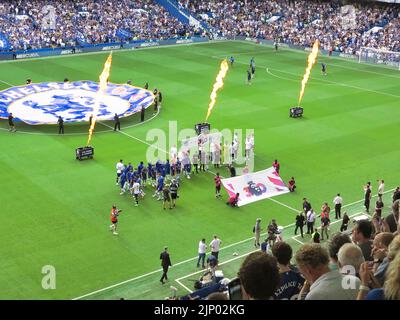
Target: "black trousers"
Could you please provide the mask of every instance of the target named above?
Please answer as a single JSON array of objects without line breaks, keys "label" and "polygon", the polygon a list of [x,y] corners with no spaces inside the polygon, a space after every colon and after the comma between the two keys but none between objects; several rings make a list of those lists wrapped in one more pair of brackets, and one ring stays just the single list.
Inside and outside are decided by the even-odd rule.
[{"label": "black trousers", "polygon": [[212,255],[215,256],[215,257],[218,261],[218,256],[219,252],[211,252]]},{"label": "black trousers", "polygon": [[314,227],[313,229],[314,223],[315,222],[307,222],[307,234],[312,234],[314,231]]},{"label": "black trousers", "polygon": [[114,127],[114,131],[116,131],[118,129],[120,132],[120,122],[116,122]]},{"label": "black trousers", "polygon": [[297,235],[297,231],[299,227],[300,228],[301,236],[304,237],[303,234],[303,226],[305,225],[296,225],[295,229],[294,233],[295,231],[295,235]]},{"label": "black trousers", "polygon": [[366,207],[367,212],[369,212],[370,203],[370,199],[365,199],[364,203],[365,209]]},{"label": "black trousers", "polygon": [[59,134],[64,134],[64,126],[59,126]]},{"label": "black trousers", "polygon": [[343,222],[340,228],[340,232],[346,231],[348,226],[348,224],[343,224]]},{"label": "black trousers", "polygon": [[169,267],[167,266],[163,266],[163,272],[162,276],[160,280],[162,282],[165,280],[163,279],[168,280],[167,274],[168,270]]},{"label": "black trousers", "polygon": [[336,219],[340,219],[341,217],[341,204],[336,204],[335,207],[335,217]]}]

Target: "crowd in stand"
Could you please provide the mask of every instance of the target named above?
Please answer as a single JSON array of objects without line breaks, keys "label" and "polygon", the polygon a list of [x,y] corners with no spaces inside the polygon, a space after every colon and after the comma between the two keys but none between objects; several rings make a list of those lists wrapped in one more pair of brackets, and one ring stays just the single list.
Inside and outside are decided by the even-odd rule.
[{"label": "crowd in stand", "polygon": [[[260,300],[269,299],[280,300],[284,299],[299,300],[400,300],[400,223],[399,219],[400,195],[400,190],[398,186],[393,193],[389,214],[381,219],[386,221],[379,227],[373,222],[374,218],[370,219],[366,218],[350,221],[351,230],[336,233],[324,244],[317,243],[313,240],[309,243],[304,243],[295,253],[289,244],[280,238],[274,238],[273,242],[261,247],[260,251],[253,252],[245,258],[238,272],[238,280],[230,281],[220,280],[221,286],[213,287],[214,292],[208,295],[206,299],[215,300],[229,299],[229,293],[238,298],[237,291],[233,292],[230,284],[240,282],[241,299],[251,299]],[[257,219],[253,232],[257,232],[260,228],[261,219]],[[271,225],[276,225],[274,219],[267,228],[269,242]],[[209,268],[215,273],[219,269],[217,265]],[[197,291],[189,296],[196,299]],[[375,213],[381,214],[379,208],[375,208]],[[204,238],[203,249],[203,256],[205,255]],[[378,190],[378,202],[381,201]],[[256,234],[255,246],[258,241]]]},{"label": "crowd in stand", "polygon": [[[225,0],[217,1],[195,0],[179,0],[180,6],[211,27],[213,33],[225,37],[243,36],[275,40],[285,43],[310,47],[316,38],[320,40],[322,48],[350,54],[355,54],[360,47],[366,46],[393,51],[400,51],[400,39],[398,31],[400,27],[399,6],[386,4],[355,4],[354,23],[348,22],[341,13],[342,7],[340,1],[268,0],[264,1],[254,0]],[[173,17],[161,6],[151,0],[132,1],[128,0],[67,1],[53,2],[54,12],[49,9],[45,0],[22,0],[11,2],[1,0],[0,5],[0,33],[7,37],[13,50],[20,50],[55,47],[74,46],[86,43],[90,44],[143,39],[162,39],[175,37],[210,34],[204,30],[183,24]],[[51,13],[54,13],[55,23],[51,23]],[[379,27],[373,32],[369,31],[374,27]]]},{"label": "crowd in stand", "polygon": [[[190,0],[180,0],[181,5],[196,14],[197,18],[206,22],[218,32],[220,36],[227,37],[242,36],[274,40],[278,38],[281,42],[304,46],[311,46],[316,39],[320,40],[322,47],[327,50],[331,49],[353,55],[360,46],[367,46],[394,51],[400,51],[400,39],[398,33],[400,27],[399,14],[399,5],[364,4],[355,4],[355,22],[351,23],[341,15],[341,4],[337,1],[269,0],[265,1],[225,0],[220,1]],[[384,27],[376,33],[367,32],[374,27]]]},{"label": "crowd in stand", "polygon": [[[7,36],[13,50],[20,50],[55,47],[72,46],[83,44],[107,43],[125,40],[162,39],[192,35],[196,33],[195,29],[181,23],[170,15],[167,11],[152,0],[131,1],[125,0],[71,1],[56,1],[50,3],[54,11],[48,6],[48,1],[42,0],[20,0],[11,2],[5,1],[0,1],[0,32]],[[54,24],[52,19],[54,13]]]}]

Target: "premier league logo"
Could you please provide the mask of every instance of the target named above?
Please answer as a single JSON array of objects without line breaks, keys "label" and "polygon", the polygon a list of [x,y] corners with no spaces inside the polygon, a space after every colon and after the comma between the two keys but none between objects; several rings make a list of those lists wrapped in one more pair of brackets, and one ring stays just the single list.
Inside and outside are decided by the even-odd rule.
[{"label": "premier league logo", "polygon": [[248,183],[248,187],[246,187],[244,188],[248,195],[249,196],[259,196],[266,192],[267,189],[265,185],[261,183],[257,183],[257,184],[252,181],[249,181]]},{"label": "premier league logo", "polygon": [[128,85],[108,84],[106,91],[102,94],[98,93],[99,87],[98,83],[90,81],[80,81],[71,83],[65,82],[62,83],[56,82],[33,84],[11,88],[0,92],[0,118],[7,118],[10,112],[16,119],[32,125],[41,124],[56,124],[59,116],[63,118],[65,122],[76,122],[87,121],[95,109],[99,110],[97,116],[98,120],[112,120],[115,112],[121,117],[125,117],[141,111],[142,107],[146,108],[152,104],[155,96],[150,91]]}]

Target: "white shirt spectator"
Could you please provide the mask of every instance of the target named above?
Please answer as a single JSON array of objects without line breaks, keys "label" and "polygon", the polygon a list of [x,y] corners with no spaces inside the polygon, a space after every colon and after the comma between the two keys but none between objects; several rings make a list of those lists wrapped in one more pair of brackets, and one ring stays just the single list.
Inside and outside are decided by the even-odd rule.
[{"label": "white shirt spectator", "polygon": [[203,254],[206,253],[207,246],[204,242],[200,241],[199,243],[198,252],[199,254]]},{"label": "white shirt spectator", "polygon": [[335,205],[340,204],[344,203],[343,202],[343,201],[342,197],[338,196],[336,196],[333,200],[333,202]]},{"label": "white shirt spectator", "polygon": [[379,185],[378,190],[378,194],[383,194],[384,192],[384,184],[382,181]]},{"label": "white shirt spectator", "polygon": [[220,246],[222,242],[219,238],[215,238],[211,241],[210,245],[211,251],[214,252],[219,252]]},{"label": "white shirt spectator", "polygon": [[315,212],[312,210],[311,210],[307,212],[307,222],[314,222],[316,217]]}]

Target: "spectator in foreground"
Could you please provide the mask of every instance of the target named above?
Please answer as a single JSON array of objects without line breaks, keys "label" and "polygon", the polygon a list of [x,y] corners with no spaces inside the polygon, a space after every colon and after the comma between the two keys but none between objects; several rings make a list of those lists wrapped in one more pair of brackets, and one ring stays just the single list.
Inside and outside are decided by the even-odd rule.
[{"label": "spectator in foreground", "polygon": [[277,259],[280,276],[280,283],[277,289],[274,294],[274,299],[279,300],[293,300],[297,299],[305,280],[298,272],[294,270],[290,263],[292,256],[292,249],[288,243],[282,242],[278,242],[272,247],[272,252],[273,256]]},{"label": "spectator in foreground", "polygon": [[[360,269],[360,275],[362,283],[357,299],[358,300],[400,300],[400,254],[397,254],[394,260],[390,262],[387,270],[385,283],[382,288],[377,287],[371,290],[369,287],[374,280],[377,281],[373,276],[371,270],[368,265],[368,263],[363,263]],[[376,282],[374,283],[376,286]]]},{"label": "spectator in foreground", "polygon": [[352,231],[352,239],[361,249],[362,250],[365,261],[371,261],[372,259],[371,253],[372,247],[372,242],[371,238],[373,229],[372,224],[370,221],[366,220],[361,220],[356,222],[356,224]]},{"label": "spectator in foreground", "polygon": [[393,234],[389,233],[382,233],[378,235],[374,240],[372,253],[374,258],[374,265],[373,269],[374,273],[374,276],[381,285],[385,282],[386,274],[390,261],[394,260],[400,250],[400,234],[393,238]]},{"label": "spectator in foreground", "polygon": [[330,264],[329,266],[331,270],[339,269],[338,268],[338,253],[340,249],[343,245],[347,243],[351,243],[351,239],[350,238],[347,234],[341,233],[335,233],[332,238],[328,244],[328,248],[330,260]]},{"label": "spectator in foreground", "polygon": [[279,272],[276,259],[270,255],[264,253],[260,251],[252,253],[246,257],[241,266],[238,275],[242,285],[242,295],[245,300],[268,300],[273,296],[280,281]]},{"label": "spectator in foreground", "polygon": [[[300,299],[313,300],[355,300],[360,282],[360,280],[354,276],[350,275],[343,276],[338,270],[329,270],[329,256],[327,250],[318,244],[304,244],[297,252],[295,258],[300,272],[306,280],[300,294]],[[347,288],[342,287],[344,282],[353,284],[353,287]]]},{"label": "spectator in foreground", "polygon": [[361,265],[365,260],[362,252],[359,246],[355,244],[351,243],[346,243],[339,249],[338,256],[338,264],[340,268],[341,273],[344,274],[358,275],[359,270]]}]

